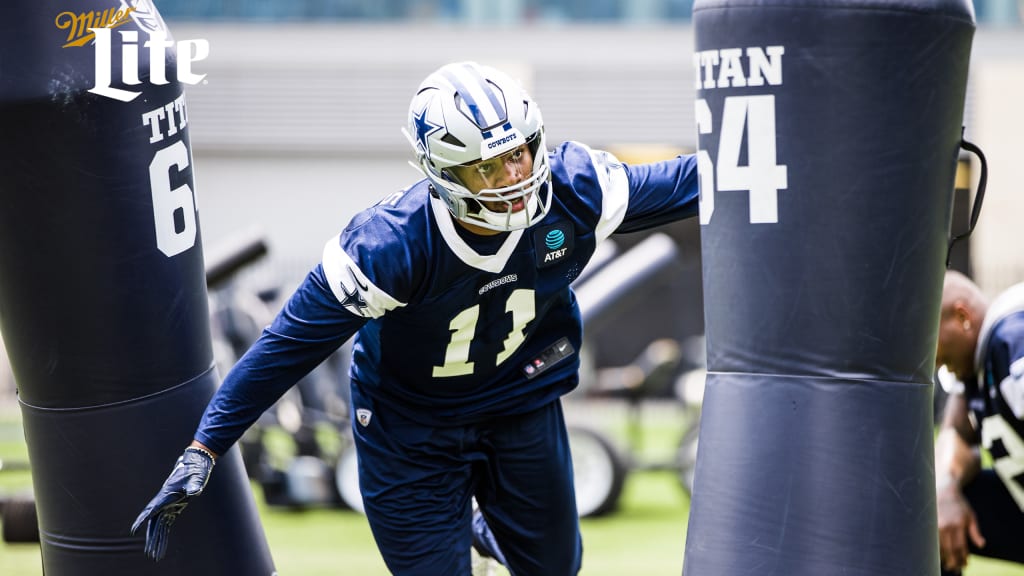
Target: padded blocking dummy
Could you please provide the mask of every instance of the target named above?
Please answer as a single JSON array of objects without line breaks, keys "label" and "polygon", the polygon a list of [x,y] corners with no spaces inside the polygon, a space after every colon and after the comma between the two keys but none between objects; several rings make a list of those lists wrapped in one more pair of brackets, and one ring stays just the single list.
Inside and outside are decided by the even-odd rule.
[{"label": "padded blocking dummy", "polygon": [[[182,59],[198,59],[204,47],[200,42],[174,42],[150,1],[78,0],[60,3],[19,1],[7,6],[0,24],[0,291],[0,325],[16,377],[40,523],[43,571],[49,576],[130,574],[171,575],[273,574],[274,567],[237,448],[222,456],[203,495],[193,501],[172,530],[167,558],[156,564],[143,554],[144,533],[129,535],[133,520],[159,488],[188,442],[219,377],[213,367],[203,263],[187,114],[180,77],[195,81]],[[162,34],[165,43],[152,52],[144,44]]]},{"label": "padded blocking dummy", "polygon": [[934,486],[932,387],[938,321],[974,20],[967,0],[696,0],[694,12],[697,105],[702,198],[701,217],[708,370],[683,573],[690,576],[756,574],[878,576],[938,575],[939,571]]}]

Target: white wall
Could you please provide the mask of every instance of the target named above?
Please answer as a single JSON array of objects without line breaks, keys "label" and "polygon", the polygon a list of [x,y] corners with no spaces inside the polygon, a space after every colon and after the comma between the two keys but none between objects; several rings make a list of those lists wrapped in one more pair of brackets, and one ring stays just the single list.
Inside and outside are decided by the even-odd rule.
[{"label": "white wall", "polygon": [[[411,94],[422,77],[441,63],[462,58],[499,64],[519,76],[543,105],[550,143],[572,137],[599,147],[642,142],[686,149],[694,146],[692,67],[692,29],[688,26],[582,26],[334,25],[176,25],[173,30],[177,39],[206,38],[211,44],[211,57],[199,65],[209,76],[206,84],[188,89],[192,137],[198,170],[203,232],[207,249],[230,234],[255,224],[264,228],[272,241],[271,263],[288,265],[293,276],[316,261],[324,239],[336,233],[356,211],[417,178],[406,162],[410,156],[400,130]],[[1024,133],[1024,32],[982,28],[976,33],[965,117],[966,135],[986,151],[991,169],[987,199],[971,245],[975,274],[985,292],[993,293],[1024,278],[1024,197],[1021,193],[1024,171],[1020,141]]]},{"label": "white wall", "polygon": [[[195,158],[197,190],[204,251],[208,255],[241,234],[263,233],[271,250],[265,260],[296,282],[318,262],[325,242],[338,233],[357,212],[372,205],[381,198],[417,180],[417,174],[401,156],[350,158],[335,156],[281,157],[247,156],[223,156],[197,154]],[[261,276],[257,280],[263,284],[275,279]]]},{"label": "white wall", "polygon": [[[978,62],[974,71],[976,86],[976,140],[985,153],[989,166],[989,179],[984,203],[973,240],[972,255],[975,260],[975,277],[986,292],[992,295],[1011,284],[1024,281],[1024,57],[1017,59],[1000,59]],[[976,165],[972,172],[979,172]]]}]

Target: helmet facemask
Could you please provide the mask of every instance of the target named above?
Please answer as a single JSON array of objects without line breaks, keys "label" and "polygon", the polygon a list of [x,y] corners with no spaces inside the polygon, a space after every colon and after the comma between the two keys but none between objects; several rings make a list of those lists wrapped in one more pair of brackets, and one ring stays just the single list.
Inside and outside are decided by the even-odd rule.
[{"label": "helmet facemask", "polygon": [[[507,164],[517,162],[518,155],[527,155],[522,146],[495,157],[465,165],[443,169],[441,175],[448,194],[466,206],[460,219],[465,222],[492,230],[504,231],[527,228],[539,221],[550,209],[551,195],[547,189],[550,184],[550,171],[543,143],[543,135],[539,133],[529,138],[525,146],[532,160],[529,166],[524,166],[524,174],[518,182],[505,186],[498,186],[503,173],[507,170]],[[476,182],[484,182],[484,186],[474,192],[458,175],[457,171],[465,173],[470,170],[477,172]],[[527,162],[523,158],[519,162]]]}]

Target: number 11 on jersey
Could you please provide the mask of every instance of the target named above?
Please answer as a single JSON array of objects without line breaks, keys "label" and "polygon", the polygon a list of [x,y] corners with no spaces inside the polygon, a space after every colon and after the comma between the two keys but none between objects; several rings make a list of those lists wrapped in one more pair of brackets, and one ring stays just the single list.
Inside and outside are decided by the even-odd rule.
[{"label": "number 11 on jersey", "polygon": [[[480,305],[476,304],[464,310],[455,316],[450,323],[451,338],[446,349],[444,366],[434,366],[432,376],[436,378],[468,375],[473,373],[475,363],[469,360],[470,349],[476,334],[480,313]],[[513,326],[503,343],[503,349],[495,358],[495,366],[499,365],[509,358],[525,340],[525,327],[535,316],[535,292],[531,289],[517,289],[510,294],[505,307],[505,313],[511,313]]]}]

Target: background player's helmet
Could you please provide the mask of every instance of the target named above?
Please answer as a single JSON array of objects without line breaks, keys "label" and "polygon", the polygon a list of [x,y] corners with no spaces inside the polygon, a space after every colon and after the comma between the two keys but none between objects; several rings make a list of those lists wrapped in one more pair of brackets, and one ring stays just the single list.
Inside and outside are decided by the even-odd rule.
[{"label": "background player's helmet", "polygon": [[[550,171],[544,139],[543,123],[539,108],[519,84],[500,71],[471,62],[444,65],[425,79],[411,102],[406,134],[415,151],[418,165],[455,218],[490,230],[506,231],[526,228],[540,221],[549,211],[551,200]],[[525,144],[530,147],[534,159],[532,173],[518,184],[472,192],[457,180],[450,167],[493,158]],[[503,200],[510,205],[518,199],[525,198],[527,207],[517,212],[491,211],[478,201],[482,198],[488,201]]]}]

